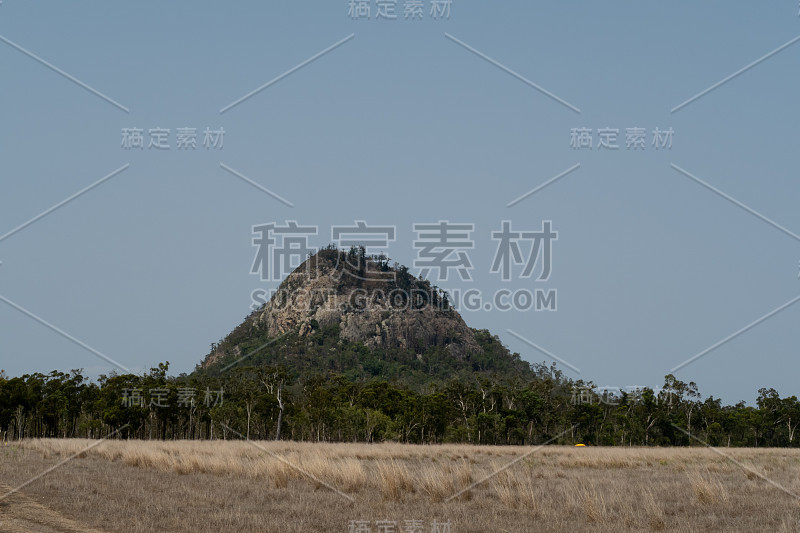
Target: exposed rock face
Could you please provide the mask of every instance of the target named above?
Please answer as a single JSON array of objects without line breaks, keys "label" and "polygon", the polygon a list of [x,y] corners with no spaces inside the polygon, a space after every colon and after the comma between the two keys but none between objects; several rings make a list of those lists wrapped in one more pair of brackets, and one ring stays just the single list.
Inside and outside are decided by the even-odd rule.
[{"label": "exposed rock face", "polygon": [[445,297],[428,283],[416,279],[403,268],[391,268],[385,263],[333,250],[324,250],[309,259],[288,276],[267,304],[249,318],[255,327],[265,328],[271,337],[296,329],[300,335],[308,335],[317,327],[339,324],[341,337],[351,341],[359,341],[370,347],[415,349],[418,353],[432,346],[446,347],[456,358],[481,351],[472,332],[458,313],[447,305]]}]

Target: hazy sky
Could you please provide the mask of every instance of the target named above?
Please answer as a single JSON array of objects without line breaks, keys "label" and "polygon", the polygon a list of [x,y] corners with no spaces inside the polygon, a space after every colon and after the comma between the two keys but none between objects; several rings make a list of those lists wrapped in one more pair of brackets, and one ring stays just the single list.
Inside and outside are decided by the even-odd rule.
[{"label": "hazy sky", "polygon": [[[331,226],[364,221],[398,228],[387,254],[410,267],[417,256],[413,224],[443,221],[475,223],[472,280],[432,281],[447,289],[557,289],[557,311],[463,312],[468,325],[491,330],[528,361],[553,360],[507,331],[515,332],[581,370],[564,372],[608,386],[658,386],[670,370],[800,296],[800,233],[797,88],[800,42],[775,51],[800,35],[797,1],[452,1],[449,18],[434,19],[425,0],[422,20],[404,20],[405,0],[396,2],[397,20],[376,19],[379,2],[371,1],[370,18],[352,19],[348,0],[289,2],[76,2],[5,0],[0,5],[0,237],[0,367],[12,375],[82,367],[93,377],[114,366],[48,328],[25,311],[135,372],[169,359],[172,373],[191,372],[210,347],[249,314],[252,290],[278,286],[249,273],[256,253],[251,226],[291,220],[320,229],[309,243],[320,247],[331,241]],[[800,305],[789,306],[675,372],[726,402],[753,401],[758,387],[773,386],[783,395],[798,394]],[[503,219],[517,230],[539,230],[546,219],[558,233],[549,280],[515,278],[504,284],[490,269]],[[126,165],[123,170],[16,233],[7,233]],[[143,128],[145,148],[125,150],[122,128]],[[197,128],[197,149],[177,150],[177,128]],[[571,132],[578,127],[592,129],[593,149],[571,147]],[[227,106],[338,43],[336,47],[233,107]],[[627,128],[645,128],[645,149],[626,149]],[[597,148],[601,128],[618,129],[617,150]],[[147,148],[154,128],[170,129],[167,149]],[[225,131],[223,148],[202,146],[204,129]],[[674,130],[671,148],[654,149],[653,129]],[[290,207],[222,168],[221,163],[294,205]],[[579,167],[509,208],[507,204],[580,163]],[[724,80],[722,84],[676,111],[676,107]]]}]

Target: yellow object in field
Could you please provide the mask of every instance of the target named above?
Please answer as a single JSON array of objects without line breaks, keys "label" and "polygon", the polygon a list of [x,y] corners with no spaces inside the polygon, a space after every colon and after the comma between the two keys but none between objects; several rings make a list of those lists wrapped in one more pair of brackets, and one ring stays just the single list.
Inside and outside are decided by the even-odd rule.
[{"label": "yellow object in field", "polygon": [[585,444],[575,444],[576,447],[585,447]]}]

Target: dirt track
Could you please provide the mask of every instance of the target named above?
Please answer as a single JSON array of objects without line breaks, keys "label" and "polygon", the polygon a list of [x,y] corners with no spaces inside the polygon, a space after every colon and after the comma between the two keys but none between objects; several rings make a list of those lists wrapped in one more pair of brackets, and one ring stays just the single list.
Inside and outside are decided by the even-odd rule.
[{"label": "dirt track", "polygon": [[[104,533],[98,530],[86,527],[47,508],[26,497],[23,493],[18,492],[0,501],[0,533]],[[0,484],[0,498],[12,490],[9,486]]]}]

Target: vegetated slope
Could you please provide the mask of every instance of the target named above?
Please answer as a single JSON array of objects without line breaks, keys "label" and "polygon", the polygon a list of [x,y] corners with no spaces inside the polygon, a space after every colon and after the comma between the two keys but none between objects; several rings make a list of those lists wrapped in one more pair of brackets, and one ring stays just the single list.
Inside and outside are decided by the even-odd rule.
[{"label": "vegetated slope", "polygon": [[469,328],[457,311],[450,306],[445,293],[425,280],[416,279],[405,266],[390,266],[386,257],[367,257],[362,250],[354,249],[344,252],[329,247],[312,256],[287,277],[267,304],[250,315],[226,337],[215,345],[198,368],[198,372],[214,375],[236,366],[283,366],[295,379],[334,372],[355,381],[377,378],[420,390],[432,383],[456,379],[474,381],[475,374],[505,381],[523,381],[535,378],[530,365],[508,351],[497,338],[487,331]]}]

